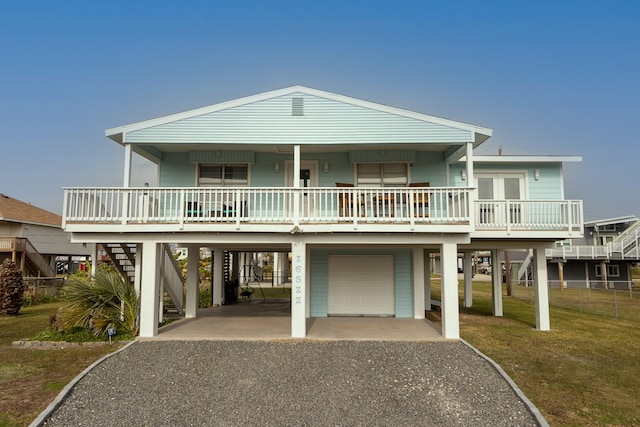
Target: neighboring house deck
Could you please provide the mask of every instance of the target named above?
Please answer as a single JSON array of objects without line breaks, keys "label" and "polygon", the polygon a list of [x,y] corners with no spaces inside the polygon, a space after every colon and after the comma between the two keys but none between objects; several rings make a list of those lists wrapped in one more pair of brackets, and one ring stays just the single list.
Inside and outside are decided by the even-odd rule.
[{"label": "neighboring house deck", "polygon": [[61,229],[62,220],[61,216],[0,193],[0,260],[11,257],[21,269],[25,277],[56,277],[55,267],[56,257],[61,256],[88,255],[89,251],[84,243],[70,243],[69,234]]},{"label": "neighboring house deck", "polygon": [[633,279],[631,273],[631,267],[640,261],[640,220],[635,215],[585,222],[585,236],[559,242],[557,247],[547,249],[546,253],[551,267],[549,277],[552,282],[561,282],[563,286],[626,289],[633,287]]},{"label": "neighboring house deck", "polygon": [[[493,134],[490,129],[299,86],[279,90],[107,130],[106,135],[124,147],[124,179],[122,188],[65,188],[62,226],[78,241],[122,248],[142,298],[141,336],[157,334],[158,291],[170,287],[182,306],[182,286],[165,259],[168,243],[189,249],[185,307],[187,317],[196,317],[198,280],[196,257],[201,247],[210,248],[214,259],[214,304],[232,301],[225,284],[242,278],[242,270],[253,252],[279,253],[274,267],[291,275],[292,289],[291,336],[305,337],[307,317],[378,315],[423,319],[430,306],[430,260],[435,253],[441,259],[443,331],[445,338],[459,338],[457,285],[458,253],[465,254],[465,305],[471,305],[471,255],[475,252],[530,248],[536,261],[537,327],[549,330],[545,250],[561,239],[583,236],[582,201],[564,198],[563,163],[582,160],[574,156],[500,156],[476,155],[474,150]],[[134,152],[159,165],[158,183],[149,187],[130,187],[131,161]],[[498,274],[494,279],[494,314],[503,314]]]}]

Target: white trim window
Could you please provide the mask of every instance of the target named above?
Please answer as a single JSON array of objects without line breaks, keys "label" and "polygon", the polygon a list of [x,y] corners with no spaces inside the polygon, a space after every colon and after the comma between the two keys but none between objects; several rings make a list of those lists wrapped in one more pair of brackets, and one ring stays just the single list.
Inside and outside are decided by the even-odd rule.
[{"label": "white trim window", "polygon": [[198,187],[240,187],[248,185],[248,164],[198,164]]},{"label": "white trim window", "polygon": [[361,163],[356,165],[357,186],[362,187],[390,187],[407,186],[409,181],[408,172],[408,163]]}]

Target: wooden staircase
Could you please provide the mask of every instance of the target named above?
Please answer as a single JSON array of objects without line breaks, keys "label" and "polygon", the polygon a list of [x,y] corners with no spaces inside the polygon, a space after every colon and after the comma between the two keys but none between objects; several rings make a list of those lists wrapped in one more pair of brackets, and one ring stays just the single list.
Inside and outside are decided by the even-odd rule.
[{"label": "wooden staircase", "polygon": [[56,277],[55,270],[43,256],[36,249],[27,238],[11,237],[0,237],[0,252],[11,253],[12,257],[21,268],[24,275],[28,277],[47,277],[52,278]]},{"label": "wooden staircase", "polygon": [[[170,302],[165,303],[164,310],[176,310],[181,316],[183,312],[183,302],[184,298],[183,294],[184,280],[168,244],[164,244],[162,248],[162,255],[160,267],[160,276],[162,285],[164,290],[168,296]],[[101,244],[104,250],[119,273],[133,284],[135,280],[135,268],[136,244],[118,244],[110,243],[108,244]]]}]

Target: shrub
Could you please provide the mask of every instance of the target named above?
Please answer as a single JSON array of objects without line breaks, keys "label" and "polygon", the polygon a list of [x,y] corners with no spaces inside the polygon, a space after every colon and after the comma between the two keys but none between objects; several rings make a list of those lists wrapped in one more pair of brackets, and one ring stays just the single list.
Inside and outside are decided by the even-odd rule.
[{"label": "shrub", "polygon": [[21,308],[25,291],[25,287],[22,273],[16,265],[16,263],[10,259],[5,259],[0,270],[0,312],[5,312],[10,315],[17,315]]},{"label": "shrub", "polygon": [[72,275],[62,290],[62,302],[61,312],[58,318],[58,326],[64,329],[71,329],[75,327],[82,327],[91,328],[97,336],[107,334],[107,327],[112,326],[119,330],[128,332],[135,336],[138,331],[137,321],[139,310],[139,299],[132,284],[115,271],[108,269],[98,269],[94,279],[85,274]]}]

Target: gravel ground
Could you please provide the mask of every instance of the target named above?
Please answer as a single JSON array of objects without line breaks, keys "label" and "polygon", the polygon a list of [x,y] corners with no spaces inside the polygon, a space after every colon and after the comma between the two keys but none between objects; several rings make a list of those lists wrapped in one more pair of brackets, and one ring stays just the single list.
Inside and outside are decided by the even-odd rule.
[{"label": "gravel ground", "polygon": [[69,396],[44,425],[51,426],[363,426],[536,426],[537,422],[506,382],[490,364],[461,343],[439,342],[359,342],[349,341],[315,342],[166,341],[162,342],[139,342],[103,362],[80,381]]}]

